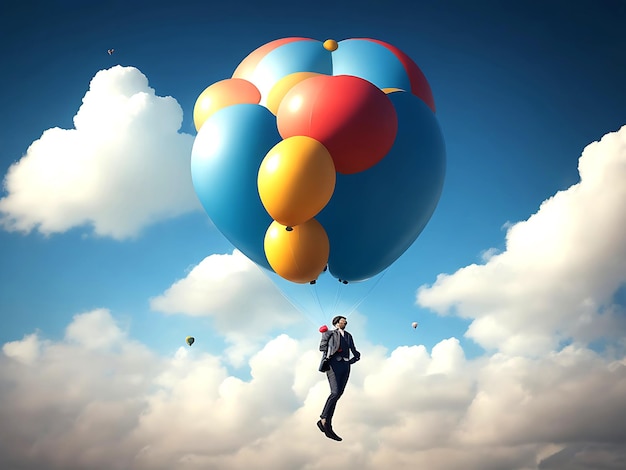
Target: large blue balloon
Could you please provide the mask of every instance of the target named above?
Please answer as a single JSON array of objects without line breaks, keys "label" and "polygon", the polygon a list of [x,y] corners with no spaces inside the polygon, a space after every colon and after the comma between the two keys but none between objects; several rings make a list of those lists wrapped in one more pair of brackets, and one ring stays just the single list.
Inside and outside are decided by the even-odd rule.
[{"label": "large blue balloon", "polygon": [[330,241],[329,270],[334,277],[349,281],[359,281],[368,279],[383,271],[407,250],[424,228],[432,215],[441,195],[445,173],[445,143],[435,115],[422,100],[408,92],[395,92],[388,95],[398,114],[398,130],[395,142],[389,153],[377,164],[365,171],[348,175],[338,174],[334,193],[329,203],[316,218],[324,226]]},{"label": "large blue balloon", "polygon": [[237,104],[222,109],[210,116],[200,129],[193,145],[191,163],[192,180],[197,195],[213,223],[227,239],[250,259],[265,268],[271,270],[264,251],[264,241],[265,233],[272,220],[263,206],[258,193],[257,180],[259,167],[267,152],[281,140],[274,115],[265,107],[253,104]]}]

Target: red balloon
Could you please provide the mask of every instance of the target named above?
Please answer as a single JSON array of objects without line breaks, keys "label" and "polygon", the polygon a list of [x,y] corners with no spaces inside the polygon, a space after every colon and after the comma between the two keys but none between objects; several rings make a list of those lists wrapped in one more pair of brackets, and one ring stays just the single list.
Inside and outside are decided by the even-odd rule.
[{"label": "red balloon", "polygon": [[286,94],[280,104],[277,115],[277,122],[279,133],[284,139],[294,136],[303,135],[316,139],[326,147],[334,161],[336,170],[340,173],[349,174],[364,171],[379,162],[390,150],[394,142],[398,125],[395,109],[391,101],[385,93],[370,82],[358,77],[346,75],[333,76],[319,75],[298,83]]},{"label": "red balloon", "polygon": [[324,332],[328,331],[328,327],[326,325],[322,325],[319,329],[320,333],[324,333]]}]

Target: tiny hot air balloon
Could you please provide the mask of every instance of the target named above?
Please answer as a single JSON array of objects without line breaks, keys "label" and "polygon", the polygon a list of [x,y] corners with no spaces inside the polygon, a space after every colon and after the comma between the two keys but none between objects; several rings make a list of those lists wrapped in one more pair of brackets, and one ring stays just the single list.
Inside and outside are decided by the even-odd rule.
[{"label": "tiny hot air balloon", "polygon": [[418,324],[417,322],[413,322],[412,325],[413,328],[416,329],[418,325]]},{"label": "tiny hot air balloon", "polygon": [[195,339],[193,338],[195,337],[190,336],[186,337],[186,343],[190,346],[194,343]]}]

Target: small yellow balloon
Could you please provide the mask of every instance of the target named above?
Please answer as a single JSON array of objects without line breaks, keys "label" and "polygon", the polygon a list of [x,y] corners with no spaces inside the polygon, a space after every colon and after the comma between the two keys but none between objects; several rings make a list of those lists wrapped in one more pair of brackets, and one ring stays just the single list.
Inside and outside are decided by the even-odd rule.
[{"label": "small yellow balloon", "polygon": [[315,76],[322,75],[314,72],[297,72],[288,75],[282,78],[273,86],[268,94],[266,106],[274,115],[277,115],[279,106],[282,100],[289,90],[302,81]]},{"label": "small yellow balloon", "polygon": [[255,85],[246,80],[238,78],[232,78],[219,81],[206,88],[199,96],[196,101],[193,114],[194,122],[197,131],[199,131],[204,122],[214,113],[220,109],[236,104],[259,104],[261,97],[260,92]]},{"label": "small yellow balloon", "polygon": [[316,215],[324,208],[331,198],[336,184],[336,172],[332,158],[325,146],[315,139],[305,136],[294,136],[283,140],[276,145],[267,153],[260,166],[257,179],[259,195],[262,203],[267,211],[274,220],[286,226],[293,226],[303,223]]},{"label": "small yellow balloon", "polygon": [[328,237],[322,225],[316,219],[310,219],[305,223],[292,227],[291,230],[275,221],[270,224],[264,239],[264,247],[267,260],[274,271],[283,278],[293,282],[302,284],[315,280],[327,265],[330,247]]},{"label": "small yellow balloon", "polygon": [[382,91],[387,94],[393,93],[396,92],[405,92],[405,90],[398,88],[393,87],[389,87],[387,88],[383,88]]},{"label": "small yellow balloon", "polygon": [[337,50],[338,46],[338,44],[335,40],[329,39],[325,41],[324,40],[323,47],[331,52]]}]

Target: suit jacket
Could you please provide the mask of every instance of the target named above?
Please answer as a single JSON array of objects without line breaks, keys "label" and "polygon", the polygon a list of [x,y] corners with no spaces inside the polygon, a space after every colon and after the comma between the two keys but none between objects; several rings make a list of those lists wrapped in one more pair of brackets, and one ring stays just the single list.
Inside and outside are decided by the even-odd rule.
[{"label": "suit jacket", "polygon": [[[323,332],[319,349],[323,352],[322,359],[320,366],[320,371],[323,371],[323,365],[335,354],[336,354],[340,346],[340,334],[338,329],[336,329]],[[360,352],[356,349],[352,335],[348,332],[344,330],[344,338],[348,342],[350,351],[351,351],[354,357],[348,362],[351,364],[359,360],[360,360]]]}]

